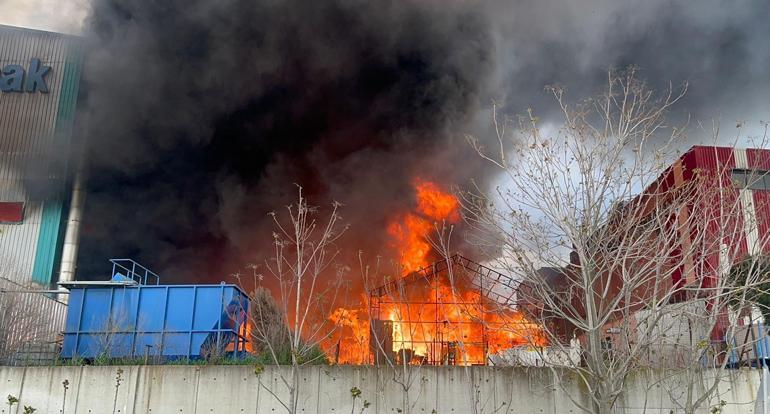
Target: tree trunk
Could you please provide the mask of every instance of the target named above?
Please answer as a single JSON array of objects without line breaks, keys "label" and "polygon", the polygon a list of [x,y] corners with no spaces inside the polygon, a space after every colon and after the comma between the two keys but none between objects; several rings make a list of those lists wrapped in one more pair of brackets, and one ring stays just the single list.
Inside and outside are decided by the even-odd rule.
[{"label": "tree trunk", "polygon": [[595,405],[595,409],[597,414],[612,414],[613,412],[613,408],[614,404],[608,401],[606,401],[602,398],[599,403]]}]

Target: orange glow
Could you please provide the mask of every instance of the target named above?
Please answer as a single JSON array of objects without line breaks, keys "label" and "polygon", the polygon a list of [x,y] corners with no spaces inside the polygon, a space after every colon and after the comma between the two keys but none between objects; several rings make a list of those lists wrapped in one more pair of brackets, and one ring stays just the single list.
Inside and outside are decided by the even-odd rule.
[{"label": "orange glow", "polygon": [[442,191],[436,184],[418,179],[415,183],[415,188],[417,199],[417,208],[420,213],[435,220],[446,220],[452,223],[459,221],[459,203],[457,199],[454,195]]},{"label": "orange glow", "polygon": [[[242,349],[250,353],[254,352],[251,322],[247,318],[240,326],[238,333],[241,336],[246,339]],[[233,342],[229,342],[226,346],[225,351],[230,352],[234,351],[236,345],[234,340]]]},{"label": "orange glow", "polygon": [[251,322],[247,319],[241,328],[241,334],[247,341],[245,345],[245,350],[250,353],[253,353],[254,351],[252,332],[252,327]]},{"label": "orange glow", "polygon": [[[522,345],[541,346],[547,344],[540,326],[527,320],[521,313],[499,308],[481,297],[478,291],[452,289],[444,277],[418,294],[409,294],[407,300],[391,297],[381,298],[379,316],[392,322],[392,354],[395,358],[405,348],[414,352],[410,364],[424,363],[468,365],[485,363],[487,356],[504,349]],[[373,362],[370,347],[370,328],[367,301],[363,298],[359,308],[338,308],[329,319],[340,328],[325,348],[331,360],[343,364],[364,364]]]},{"label": "orange glow", "polygon": [[406,213],[398,217],[388,225],[387,231],[392,239],[394,249],[399,253],[398,259],[403,271],[408,273],[425,267],[430,263],[429,259],[431,247],[426,239],[435,230],[433,223],[444,220],[450,223],[455,223],[459,221],[459,202],[455,196],[450,193],[443,191],[435,184],[418,178],[414,183],[414,187],[417,204],[415,212]]},{"label": "orange glow", "polygon": [[433,228],[432,224],[422,218],[410,213],[405,215],[402,222],[393,222],[388,227],[388,234],[393,238],[395,246],[400,246],[399,259],[399,263],[404,272],[411,272],[427,266],[429,263],[428,258],[431,247],[425,238]]},{"label": "orange glow", "polygon": [[[386,296],[370,299],[377,303],[370,303],[368,296],[362,295],[359,306],[350,308],[339,308],[328,318],[338,328],[324,346],[331,361],[343,364],[364,364],[374,362],[370,342],[370,321],[376,318],[389,321],[391,329],[387,343],[392,344],[392,357],[409,353],[410,363],[451,364],[465,365],[486,363],[487,356],[514,346],[524,345],[545,346],[544,336],[539,326],[529,321],[521,314],[506,308],[502,309],[483,297],[478,290],[468,283],[451,286],[446,273],[430,280],[419,279],[409,292],[400,292],[398,297]],[[426,239],[435,231],[434,222],[445,221],[455,223],[459,221],[459,200],[430,181],[418,179],[413,182],[416,200],[415,211],[397,214],[387,228],[403,273],[408,274],[429,266],[431,261],[431,247]],[[378,308],[370,315],[371,305]]]},{"label": "orange glow", "polygon": [[[385,304],[381,313],[393,322],[393,351],[397,353],[403,349],[411,349],[417,357],[411,363],[419,363],[424,359],[429,363],[466,365],[486,363],[486,357],[501,350],[521,345],[530,345],[541,346],[545,344],[544,335],[537,325],[526,320],[520,313],[502,309],[483,299],[477,291],[472,290],[460,291],[454,289],[442,278],[441,282],[434,284],[421,299],[410,298],[408,302],[398,302]],[[451,346],[456,347],[452,360]]]},{"label": "orange glow", "polygon": [[337,362],[343,364],[361,364],[369,362],[369,341],[370,335],[368,313],[368,307],[362,298],[361,307],[357,309],[351,308],[339,308],[333,312],[329,319],[332,322],[337,326],[338,330],[333,336],[332,340],[327,342],[324,347],[327,354],[332,362]]}]

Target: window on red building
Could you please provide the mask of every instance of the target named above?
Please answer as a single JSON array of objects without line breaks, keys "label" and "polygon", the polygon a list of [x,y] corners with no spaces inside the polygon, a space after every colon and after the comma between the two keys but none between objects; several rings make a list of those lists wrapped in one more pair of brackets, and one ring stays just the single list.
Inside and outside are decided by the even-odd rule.
[{"label": "window on red building", "polygon": [[770,190],[770,171],[760,170],[734,169],[732,172],[732,179],[735,185],[740,188],[746,188],[752,190],[764,190],[762,191]]}]

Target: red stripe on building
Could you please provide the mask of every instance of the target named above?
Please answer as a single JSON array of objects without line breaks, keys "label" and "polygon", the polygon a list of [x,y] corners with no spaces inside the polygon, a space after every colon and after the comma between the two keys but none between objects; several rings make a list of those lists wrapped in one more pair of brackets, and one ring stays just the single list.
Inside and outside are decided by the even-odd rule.
[{"label": "red stripe on building", "polygon": [[21,223],[23,220],[24,202],[0,202],[0,223]]}]

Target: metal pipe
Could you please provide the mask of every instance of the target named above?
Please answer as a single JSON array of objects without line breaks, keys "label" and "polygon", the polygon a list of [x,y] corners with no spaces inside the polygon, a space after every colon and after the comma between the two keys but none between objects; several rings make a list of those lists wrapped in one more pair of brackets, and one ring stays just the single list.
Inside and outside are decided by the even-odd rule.
[{"label": "metal pipe", "polygon": [[0,289],[0,293],[31,293],[50,294],[69,295],[70,293],[69,291],[60,289],[58,290],[44,290],[30,289],[14,290]]},{"label": "metal pipe", "polygon": [[[67,223],[64,243],[60,268],[59,281],[64,282],[75,280],[76,263],[78,251],[79,236],[85,200],[84,175],[84,156],[81,155],[77,165],[73,183],[71,200]],[[60,300],[66,301],[68,296],[62,295]]]}]

